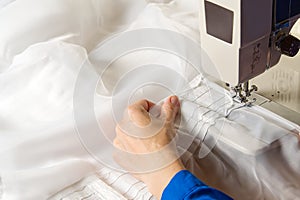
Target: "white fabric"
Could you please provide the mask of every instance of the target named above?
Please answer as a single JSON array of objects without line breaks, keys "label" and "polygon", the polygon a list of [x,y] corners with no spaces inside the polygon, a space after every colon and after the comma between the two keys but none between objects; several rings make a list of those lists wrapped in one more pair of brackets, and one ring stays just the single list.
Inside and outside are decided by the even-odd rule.
[{"label": "white fabric", "polygon": [[[44,199],[54,194],[65,187],[79,180],[97,168],[97,164],[85,150],[79,141],[75,130],[72,113],[72,96],[76,77],[79,69],[87,55],[86,51],[87,45],[84,41],[90,40],[89,34],[94,34],[102,40],[106,35],[130,25],[134,27],[130,22],[136,18],[137,14],[144,13],[136,22],[136,28],[139,24],[158,27],[161,20],[167,21],[161,26],[164,27],[168,21],[164,16],[160,9],[152,5],[143,12],[143,1],[93,1],[99,5],[102,27],[97,26],[98,20],[90,1],[54,1],[18,1],[3,8],[0,13],[1,27],[11,26],[1,36],[1,62],[5,63],[14,57],[11,65],[3,64],[4,72],[0,75],[1,99],[1,136],[0,167],[1,181],[3,185],[3,199]],[[87,15],[93,23],[90,27],[83,20],[81,15]],[[170,60],[169,65],[175,64],[179,67],[181,63],[175,56],[171,56],[176,61]],[[53,29],[48,29],[43,26],[51,25],[51,21],[59,24]],[[38,7],[38,13],[28,12]],[[103,110],[98,114],[104,116],[107,111]],[[58,11],[66,21],[59,19]],[[18,17],[20,12],[24,14],[23,19]],[[34,43],[47,40],[53,41],[34,44]],[[67,32],[71,39],[63,37]],[[98,33],[95,29],[100,29],[104,34]],[[70,4],[77,9],[69,9]],[[188,9],[184,6],[181,13]],[[70,43],[79,44],[83,46],[78,46]],[[166,14],[170,14],[170,11],[166,10]],[[45,180],[47,184],[40,183]],[[197,23],[192,25],[197,28]],[[143,24],[143,20],[148,22]],[[16,56],[18,52],[23,52]]]},{"label": "white fabric", "polygon": [[5,6],[15,1],[16,0],[1,0],[0,3],[0,9],[4,8]]},{"label": "white fabric", "polygon": [[145,5],[144,1],[134,0],[130,0],[126,1],[122,0],[107,1],[87,0],[78,0],[74,1],[66,0],[18,0],[2,8],[0,15],[0,25],[1,29],[0,40],[0,72],[4,70],[11,62],[14,56],[22,52],[29,46],[38,42],[50,40],[56,40],[65,41],[80,45],[89,50],[102,38],[109,33],[118,29],[135,19],[138,13]]},{"label": "white fabric", "polygon": [[[72,98],[77,75],[89,52],[108,36],[123,30],[131,30],[143,27],[165,28],[175,31],[180,31],[196,41],[199,41],[198,20],[198,8],[196,0],[190,1],[182,0],[151,3],[140,0],[78,0],[74,1],[62,0],[18,0],[0,9],[0,16],[0,81],[0,174],[4,200],[25,200],[46,199],[83,178],[98,171],[99,177],[129,199],[148,199],[153,197],[146,191],[137,194],[141,186],[131,177],[112,182],[120,173],[105,167],[97,162],[86,150],[79,140],[74,122]],[[246,134],[262,133],[261,130],[265,130],[267,135],[270,127],[289,135],[281,138],[277,147],[268,148],[262,155],[247,155],[228,143],[220,141],[210,154],[203,159],[199,159],[197,140],[183,158],[187,166],[206,182],[226,192],[237,199],[296,199],[299,195],[299,149],[297,138],[288,131],[295,130],[295,126],[284,126],[282,120],[275,118],[264,111],[247,108],[240,111],[234,111],[225,122],[236,132],[240,131]],[[188,65],[176,56],[153,51],[147,50],[127,55],[113,63],[103,80],[106,86],[117,82],[123,73],[133,69],[132,67],[148,63],[158,63],[184,73]],[[106,122],[111,109],[111,98],[96,95],[96,113],[98,119]],[[151,97],[156,101],[164,98],[165,94],[152,93]],[[113,124],[106,124],[110,129],[114,129]],[[249,116],[254,118],[249,124]],[[137,95],[143,96],[143,91]],[[90,84],[87,76],[86,83]],[[2,31],[4,27],[9,27]]]}]

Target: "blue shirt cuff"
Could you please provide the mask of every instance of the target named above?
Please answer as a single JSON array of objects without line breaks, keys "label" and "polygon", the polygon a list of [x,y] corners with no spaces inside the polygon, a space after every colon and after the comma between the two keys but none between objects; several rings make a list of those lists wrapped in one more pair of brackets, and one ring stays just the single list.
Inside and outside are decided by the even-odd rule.
[{"label": "blue shirt cuff", "polygon": [[183,170],[179,172],[171,179],[171,181],[170,182],[164,190],[162,196],[162,200],[177,200],[204,199],[202,200],[207,199],[207,200],[212,199],[219,200],[217,199],[224,200],[231,199],[231,198],[219,191],[215,189],[208,186],[202,182],[187,170]]}]

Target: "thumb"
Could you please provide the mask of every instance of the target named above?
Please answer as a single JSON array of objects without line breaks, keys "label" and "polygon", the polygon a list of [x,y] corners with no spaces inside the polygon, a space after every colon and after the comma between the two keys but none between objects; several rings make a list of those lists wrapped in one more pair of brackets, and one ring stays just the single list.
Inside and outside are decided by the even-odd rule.
[{"label": "thumb", "polygon": [[179,112],[180,106],[180,102],[177,96],[172,96],[168,98],[167,99],[164,103],[162,107],[162,116],[165,120],[167,122],[174,122],[177,114]]}]

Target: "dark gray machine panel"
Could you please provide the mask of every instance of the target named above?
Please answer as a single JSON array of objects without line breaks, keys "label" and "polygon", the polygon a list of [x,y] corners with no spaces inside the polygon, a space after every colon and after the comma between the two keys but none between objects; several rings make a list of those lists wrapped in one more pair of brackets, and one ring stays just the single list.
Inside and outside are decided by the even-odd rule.
[{"label": "dark gray machine panel", "polygon": [[211,2],[207,1],[205,1],[205,7],[206,25],[206,29],[208,34],[229,43],[232,43],[233,31],[233,25],[234,13],[230,10],[229,10]]},{"label": "dark gray machine panel", "polygon": [[272,22],[273,0],[241,0],[241,46],[239,52],[239,83],[243,83],[264,72],[267,68],[268,61],[269,47],[270,35],[272,31]]}]

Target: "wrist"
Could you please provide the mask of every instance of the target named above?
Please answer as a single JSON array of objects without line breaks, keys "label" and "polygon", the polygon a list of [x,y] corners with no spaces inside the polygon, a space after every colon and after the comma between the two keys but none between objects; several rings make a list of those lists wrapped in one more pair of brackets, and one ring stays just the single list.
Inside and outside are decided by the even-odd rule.
[{"label": "wrist", "polygon": [[150,192],[158,199],[160,199],[164,190],[167,186],[171,180],[179,171],[184,170],[185,170],[185,168],[180,160],[177,160],[165,167],[156,171],[145,174],[141,176],[140,176],[142,180],[147,186]]}]

